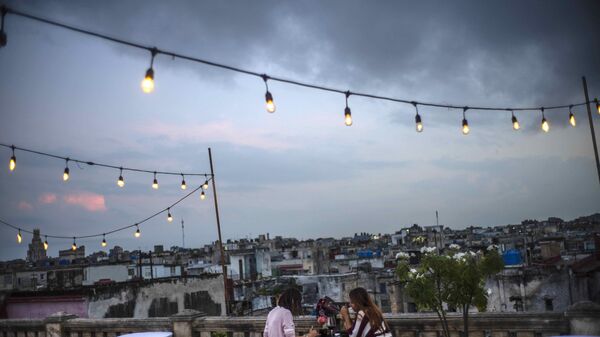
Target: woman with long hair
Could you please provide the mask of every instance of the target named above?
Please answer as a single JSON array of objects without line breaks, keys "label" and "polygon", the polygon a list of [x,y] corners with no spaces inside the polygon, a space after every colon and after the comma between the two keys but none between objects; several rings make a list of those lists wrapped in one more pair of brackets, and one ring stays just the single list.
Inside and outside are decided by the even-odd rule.
[{"label": "woman with long hair", "polygon": [[350,291],[349,295],[350,301],[350,305],[356,313],[356,318],[354,322],[351,321],[347,307],[343,306],[339,312],[343,321],[344,327],[347,331],[349,337],[372,337],[376,336],[385,337],[391,337],[392,335],[388,327],[383,318],[382,312],[372,300],[364,288],[359,287]]},{"label": "woman with long hair", "polygon": [[[302,297],[300,291],[294,288],[289,288],[282,293],[278,299],[277,306],[269,312],[265,326],[263,337],[296,337],[295,328],[292,315],[299,315],[302,311],[301,303]],[[303,337],[315,337],[319,334],[317,331],[311,328],[309,332]]]}]

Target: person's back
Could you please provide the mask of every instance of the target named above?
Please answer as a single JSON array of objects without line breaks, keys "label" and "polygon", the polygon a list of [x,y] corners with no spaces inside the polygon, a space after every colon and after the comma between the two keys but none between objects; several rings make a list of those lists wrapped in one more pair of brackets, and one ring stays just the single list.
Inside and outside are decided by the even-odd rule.
[{"label": "person's back", "polygon": [[295,337],[295,327],[294,325],[291,311],[287,309],[280,306],[277,306],[269,312],[266,323],[264,333],[264,337]]}]

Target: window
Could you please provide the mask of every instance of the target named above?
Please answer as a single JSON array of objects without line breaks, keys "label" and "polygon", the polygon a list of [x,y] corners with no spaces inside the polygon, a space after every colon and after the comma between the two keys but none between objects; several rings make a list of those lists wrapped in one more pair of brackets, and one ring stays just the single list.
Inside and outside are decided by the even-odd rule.
[{"label": "window", "polygon": [[380,290],[379,288],[380,293],[384,293],[384,295],[387,291],[387,288],[385,283],[380,283],[379,286]]},{"label": "window", "polygon": [[548,311],[553,311],[553,300],[548,298],[546,299],[545,300],[545,310]]}]

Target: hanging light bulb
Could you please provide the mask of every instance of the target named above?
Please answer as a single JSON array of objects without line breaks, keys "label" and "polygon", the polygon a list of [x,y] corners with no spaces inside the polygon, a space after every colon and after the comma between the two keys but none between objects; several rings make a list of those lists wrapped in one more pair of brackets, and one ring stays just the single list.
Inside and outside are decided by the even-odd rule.
[{"label": "hanging light bulb", "polygon": [[520,125],[515,115],[513,110],[511,110],[512,117],[511,119],[513,128],[515,131],[520,129]]},{"label": "hanging light bulb", "polygon": [[173,220],[173,218],[170,212],[170,208],[167,209],[168,213],[167,216],[167,220],[168,222],[172,222]]},{"label": "hanging light bulb", "polygon": [[203,190],[200,195],[200,199],[203,200],[205,200],[206,196],[205,192]]},{"label": "hanging light bulb", "polygon": [[595,101],[596,105],[596,109],[599,115],[600,113],[600,103],[596,97]]},{"label": "hanging light bulb", "polygon": [[20,229],[18,231],[17,238],[17,242],[20,243],[22,242],[22,237]]},{"label": "hanging light bulb", "polygon": [[184,176],[185,175],[181,174],[182,178],[181,187],[182,190],[185,190],[187,187]]},{"label": "hanging light bulb", "polygon": [[154,178],[152,186],[153,189],[158,189],[159,187],[158,182],[156,176],[156,172],[154,172]]},{"label": "hanging light bulb", "polygon": [[542,116],[541,127],[543,131],[547,133],[548,132],[550,127],[548,122],[545,117],[544,113],[544,109],[543,107],[541,108]]},{"label": "hanging light bulb", "polygon": [[49,245],[47,240],[47,236],[45,236],[45,240],[43,244],[44,246],[44,250],[46,250],[47,252]]},{"label": "hanging light bulb", "polygon": [[574,127],[576,126],[576,122],[574,114],[572,112],[572,105],[570,105],[569,108],[569,123],[570,123],[572,127]]},{"label": "hanging light bulb", "polygon": [[414,105],[416,113],[415,117],[416,129],[417,132],[422,132],[423,130],[422,120],[420,115],[418,111],[418,107],[416,102],[412,102],[413,106]]},{"label": "hanging light bulb", "polygon": [[12,155],[9,162],[9,167],[10,171],[14,171],[14,170],[16,167],[16,157],[14,152],[15,148],[14,146],[15,145],[11,146],[12,150]]},{"label": "hanging light bulb", "polygon": [[276,109],[273,99],[273,97],[269,90],[267,81],[269,77],[265,74],[263,74],[262,77],[264,81],[266,88],[265,101],[266,99],[266,110],[270,113],[274,113]]},{"label": "hanging light bulb", "polygon": [[105,239],[105,234],[103,234],[103,241],[102,239],[101,245],[102,247],[106,247],[107,245],[107,243]]},{"label": "hanging light bulb", "polygon": [[154,88],[154,77],[153,62],[155,57],[157,53],[157,50],[158,49],[154,48],[150,51],[152,52],[150,68],[147,69],[145,76],[141,83],[141,87],[144,93],[149,93],[153,92]]},{"label": "hanging light bulb", "polygon": [[117,184],[120,187],[124,187],[125,183],[122,175],[122,172],[123,170],[121,166],[120,171],[120,175],[118,179]]},{"label": "hanging light bulb", "polygon": [[78,250],[77,249],[77,245],[75,241],[75,239],[77,238],[73,237],[73,243],[71,249],[74,251]]},{"label": "hanging light bulb", "polygon": [[137,228],[135,233],[134,234],[135,237],[138,238],[141,236],[141,233],[139,228],[137,224],[136,223],[136,228]]},{"label": "hanging light bulb", "polygon": [[208,180],[206,180],[202,186],[203,191],[204,190],[207,190],[209,186],[208,184]]},{"label": "hanging light bulb", "polygon": [[464,107],[463,110],[462,130],[462,132],[465,136],[466,135],[470,132],[470,130],[467,119],[466,120],[465,112],[467,111],[468,107]]},{"label": "hanging light bulb", "polygon": [[66,166],[63,173],[63,181],[67,181],[69,178],[69,169],[68,165],[69,159],[68,157],[66,160]]},{"label": "hanging light bulb", "polygon": [[346,106],[344,111],[345,117],[345,125],[347,126],[351,126],[353,122],[352,120],[351,111],[349,107],[348,106],[348,98],[351,94],[349,90],[345,93],[346,99]]}]

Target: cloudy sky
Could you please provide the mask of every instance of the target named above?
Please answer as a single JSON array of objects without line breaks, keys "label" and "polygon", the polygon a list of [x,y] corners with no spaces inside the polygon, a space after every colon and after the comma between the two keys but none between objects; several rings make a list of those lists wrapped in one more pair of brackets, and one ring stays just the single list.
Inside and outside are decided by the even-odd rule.
[{"label": "cloudy sky", "polygon": [[[409,224],[434,225],[436,209],[442,224],[456,229],[471,225],[492,226],[557,216],[568,219],[600,212],[600,192],[586,110],[576,107],[577,128],[568,127],[568,110],[546,111],[552,129],[546,134],[539,129],[540,111],[519,112],[522,130],[512,131],[509,112],[467,111],[471,134],[461,135],[462,110],[421,107],[425,132],[415,133],[413,106],[350,96],[354,126],[343,126],[344,95],[269,82],[278,110],[272,115],[264,110],[264,84],[257,78],[161,55],[154,62],[156,89],[150,96],[141,92],[140,82],[149,64],[149,53],[8,14],[5,25],[9,44],[0,50],[0,142],[79,159],[154,170],[209,173],[208,147],[212,148],[224,238],[243,238],[265,233],[302,238],[341,237],[364,231],[387,234]],[[410,2],[408,1],[214,1],[210,2],[86,1],[7,1],[9,6],[39,16],[151,46],[272,75],[349,90],[420,101],[471,106],[534,107],[584,102],[581,76],[586,75],[591,97],[600,96],[600,24],[597,18],[600,5],[593,1]],[[40,228],[42,233],[71,236],[99,233],[134,223],[162,209],[185,194],[179,187],[180,177],[159,176],[160,190],[151,189],[152,174],[125,173],[126,187],[116,187],[119,171],[71,164],[71,178],[66,184],[61,179],[64,162],[17,151],[17,170],[8,172],[9,149],[0,149],[4,169],[0,170],[0,219],[26,229]],[[217,239],[212,189],[204,202],[194,195],[171,210],[176,221],[168,223],[163,215],[143,224],[141,238],[133,239],[133,229],[108,236],[109,246],[117,244],[129,249],[151,249],[154,244],[181,245],[180,219],[186,223],[186,246],[199,246]],[[16,244],[15,231],[0,225],[0,260],[25,257],[27,246]],[[71,245],[68,240],[50,240],[50,256]],[[100,249],[99,239],[81,240],[89,252]],[[195,188],[204,180],[188,177],[188,185]],[[600,115],[594,114],[595,129],[600,132]]]}]

